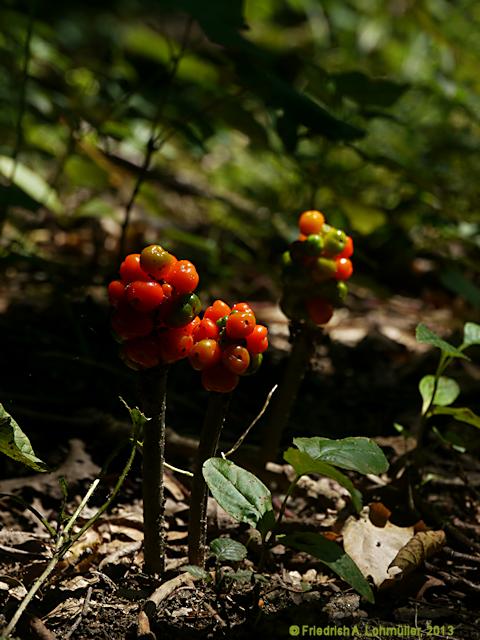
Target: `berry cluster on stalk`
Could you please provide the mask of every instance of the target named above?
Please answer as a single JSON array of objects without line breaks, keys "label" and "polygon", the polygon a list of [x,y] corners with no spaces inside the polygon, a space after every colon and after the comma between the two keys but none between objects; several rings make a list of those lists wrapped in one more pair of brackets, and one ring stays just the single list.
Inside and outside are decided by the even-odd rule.
[{"label": "berry cluster on stalk", "polygon": [[230,308],[224,301],[217,300],[205,310],[203,318],[193,330],[194,345],[189,354],[189,360],[193,368],[201,372],[202,384],[206,390],[222,393],[232,392],[239,382],[239,376],[249,375],[256,372],[260,366],[263,358],[263,353],[268,347],[268,331],[266,327],[256,323],[256,318],[250,306],[246,303],[239,303]]},{"label": "berry cluster on stalk", "polygon": [[291,244],[289,248],[283,255],[283,295],[280,305],[285,314],[292,320],[304,320],[315,326],[326,324],[332,316],[335,308],[343,302],[347,294],[348,289],[345,281],[349,279],[353,272],[353,266],[350,259],[353,253],[353,241],[344,231],[326,224],[324,216],[321,212],[314,210],[302,212],[298,222],[300,233],[299,238]]},{"label": "berry cluster on stalk", "polygon": [[109,301],[113,309],[111,325],[114,336],[121,343],[120,354],[126,364],[136,370],[151,368],[161,364],[169,364],[188,356],[194,344],[193,331],[200,322],[198,315],[201,309],[200,299],[194,292],[200,280],[194,265],[189,260],[179,260],[159,245],[150,245],[141,252],[128,255],[120,266],[120,279],[112,281],[108,286]]}]

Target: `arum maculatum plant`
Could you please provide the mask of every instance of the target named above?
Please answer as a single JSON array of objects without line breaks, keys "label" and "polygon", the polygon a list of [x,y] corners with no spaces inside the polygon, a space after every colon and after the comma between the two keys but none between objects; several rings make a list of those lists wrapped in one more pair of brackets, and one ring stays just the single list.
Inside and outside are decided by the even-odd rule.
[{"label": "arum maculatum plant", "polygon": [[143,409],[150,419],[144,426],[142,447],[143,457],[144,558],[146,572],[162,574],[164,570],[164,496],[163,483],[165,436],[166,388],[168,365],[188,356],[194,344],[193,332],[200,322],[198,315],[201,308],[200,300],[194,292],[199,282],[199,277],[194,265],[189,260],[179,260],[159,245],[149,245],[139,254],[129,254],[120,266],[120,279],[112,281],[108,286],[109,299],[113,309],[111,324],[114,336],[120,343],[120,355],[126,365],[140,372],[140,382],[143,398]]},{"label": "arum maculatum plant", "polygon": [[362,508],[362,496],[343,470],[355,471],[361,474],[379,474],[387,471],[388,463],[381,449],[370,439],[363,437],[354,437],[337,440],[320,437],[294,439],[293,444],[284,454],[284,460],[292,466],[294,475],[280,508],[275,515],[272,505],[272,496],[269,490],[256,476],[223,457],[212,457],[203,463],[203,475],[213,496],[224,510],[240,522],[245,522],[258,531],[262,542],[262,552],[258,569],[263,570],[269,548],[279,542],[296,550],[307,552],[328,567],[370,602],[374,601],[373,591],[355,563],[339,544],[328,539],[320,533],[310,532],[297,532],[287,535],[282,535],[282,523],[288,501],[302,476],[316,473],[331,478],[348,490],[353,508],[359,513]]},{"label": "arum maculatum plant", "polygon": [[268,331],[266,327],[257,323],[254,313],[248,303],[238,303],[231,307],[221,300],[217,300],[206,309],[202,319],[193,330],[194,345],[189,354],[189,361],[194,369],[201,372],[201,379],[203,386],[210,394],[206,413],[199,443],[192,486],[189,527],[189,560],[192,564],[203,567],[205,563],[205,557],[207,526],[207,509],[208,489],[202,474],[202,469],[205,461],[215,455],[232,393],[238,384],[241,377],[255,373],[261,365],[264,351],[268,348]]},{"label": "arum maculatum plant", "polygon": [[447,368],[456,360],[471,360],[465,351],[475,345],[480,345],[480,325],[468,321],[464,326],[462,343],[457,347],[441,338],[424,324],[419,324],[416,329],[416,338],[418,342],[430,345],[440,349],[440,355],[435,374],[423,376],[419,384],[419,389],[422,399],[421,418],[417,435],[417,446],[422,447],[427,427],[433,425],[434,432],[441,440],[460,451],[465,450],[458,442],[450,442],[448,437],[442,435],[435,425],[435,420],[438,416],[449,417],[455,421],[465,423],[480,429],[480,417],[467,407],[450,406],[457,400],[461,390],[455,379],[444,375]]},{"label": "arum maculatum plant", "polygon": [[289,319],[289,326],[292,348],[286,369],[271,408],[269,421],[264,433],[262,454],[265,461],[276,458],[283,432],[287,424],[301,382],[316,345],[322,334],[322,328],[331,319],[335,308],[343,304],[348,291],[346,283],[353,273],[351,258],[353,251],[353,240],[344,231],[328,225],[323,214],[315,210],[302,212],[298,221],[300,235],[283,254],[282,277],[283,293],[280,302],[281,309]]}]

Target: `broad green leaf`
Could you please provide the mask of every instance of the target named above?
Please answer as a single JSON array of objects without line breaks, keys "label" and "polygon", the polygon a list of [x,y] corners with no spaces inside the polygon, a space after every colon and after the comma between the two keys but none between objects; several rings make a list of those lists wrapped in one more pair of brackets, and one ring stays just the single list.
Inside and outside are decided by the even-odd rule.
[{"label": "broad green leaf", "polygon": [[220,561],[232,561],[237,562],[243,560],[247,555],[247,550],[244,545],[230,538],[215,538],[210,544],[210,548],[212,552],[217,558]]},{"label": "broad green leaf", "polygon": [[198,566],[194,565],[185,565],[180,568],[185,572],[187,572],[194,577],[205,581],[209,583],[212,579],[211,575],[204,569]]},{"label": "broad green leaf", "polygon": [[351,495],[353,504],[356,510],[360,511],[362,507],[362,498],[361,494],[354,486],[348,477],[329,464],[320,460],[312,458],[309,454],[297,449],[289,448],[283,455],[285,461],[292,465],[295,471],[299,476],[302,475],[316,473],[331,478],[348,490]]},{"label": "broad green leaf", "polygon": [[278,537],[279,542],[298,550],[308,553],[316,558],[326,565],[341,578],[350,585],[369,602],[374,603],[374,596],[369,584],[357,566],[349,555],[336,543],[327,539],[320,534],[308,532],[302,532],[286,536]]},{"label": "broad green leaf", "polygon": [[23,432],[11,415],[7,413],[2,404],[0,404],[0,452],[36,471],[41,472],[45,472],[49,470],[46,464],[35,455],[30,442],[27,436]]},{"label": "broad green leaf", "polygon": [[480,416],[474,413],[473,411],[466,407],[453,408],[449,407],[435,407],[433,411],[434,415],[448,415],[452,416],[455,420],[469,424],[478,428],[480,428]]},{"label": "broad green leaf", "polygon": [[480,344],[480,325],[472,322],[467,322],[464,327],[464,333],[463,346],[465,347],[476,344]]},{"label": "broad green leaf", "polygon": [[320,437],[313,437],[309,438],[296,438],[292,441],[297,448],[313,458],[342,468],[356,471],[363,474],[377,474],[385,472],[388,468],[389,464],[381,448],[371,439],[364,437],[351,437],[338,440]]},{"label": "broad green leaf", "polygon": [[[460,393],[460,388],[456,381],[450,378],[441,376],[438,380],[434,398],[433,399],[433,405],[447,406],[454,402]],[[422,409],[422,416],[426,412],[432,402],[432,397],[434,392],[435,382],[435,376],[431,375],[427,375],[422,378],[419,384],[419,390],[423,400]]]},{"label": "broad green leaf", "polygon": [[204,463],[202,471],[205,480],[213,496],[221,507],[230,515],[241,522],[245,522],[258,529],[263,535],[273,527],[274,517],[270,491],[256,476],[231,462],[221,458],[210,458]]},{"label": "broad green leaf", "polygon": [[12,158],[5,156],[0,156],[0,174],[8,180],[12,180],[15,185],[38,203],[56,213],[61,213],[63,208],[56,193],[42,177],[26,166],[18,161],[15,163]]},{"label": "broad green leaf", "polygon": [[416,328],[416,338],[419,343],[430,344],[438,348],[446,355],[453,357],[468,359],[470,359],[458,349],[441,338],[424,324],[420,323]]}]

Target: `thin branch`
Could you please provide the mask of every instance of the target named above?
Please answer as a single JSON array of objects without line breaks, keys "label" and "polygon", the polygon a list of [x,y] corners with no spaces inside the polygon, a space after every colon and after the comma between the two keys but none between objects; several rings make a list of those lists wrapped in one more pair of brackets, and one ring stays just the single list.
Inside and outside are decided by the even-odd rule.
[{"label": "thin branch", "polygon": [[221,454],[223,458],[226,458],[234,453],[242,444],[245,439],[253,428],[261,418],[264,414],[269,405],[270,402],[273,395],[279,386],[276,383],[269,393],[263,406],[259,413],[232,447],[229,451]]}]

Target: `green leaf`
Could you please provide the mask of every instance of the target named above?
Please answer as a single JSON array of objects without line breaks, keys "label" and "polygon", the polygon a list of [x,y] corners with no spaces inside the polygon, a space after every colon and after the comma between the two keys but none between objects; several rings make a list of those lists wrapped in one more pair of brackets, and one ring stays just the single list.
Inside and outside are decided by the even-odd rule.
[{"label": "green leaf", "polygon": [[315,460],[320,460],[341,468],[356,471],[363,474],[378,474],[387,471],[389,464],[381,448],[371,439],[364,437],[351,437],[338,440],[320,437],[313,437],[309,438],[295,438],[292,443]]},{"label": "green leaf", "polygon": [[134,427],[136,432],[141,432],[144,426],[151,418],[146,417],[144,413],[137,407],[133,408],[129,407],[129,406],[121,396],[120,401],[122,402],[129,412],[131,421]]},{"label": "green leaf", "polygon": [[374,596],[369,584],[357,566],[349,555],[336,543],[327,539],[320,534],[308,532],[302,532],[282,537],[278,536],[278,541],[300,551],[306,552],[318,559],[352,587],[369,602],[374,603]]},{"label": "green leaf", "polygon": [[204,463],[202,471],[205,480],[213,496],[221,507],[230,515],[238,521],[245,522],[258,529],[263,536],[272,528],[275,520],[272,507],[271,494],[269,490],[256,476],[236,465],[231,461],[220,458],[210,458]]},{"label": "green leaf", "polygon": [[448,415],[452,416],[455,420],[469,424],[478,428],[480,428],[480,416],[476,414],[470,409],[466,407],[453,408],[449,407],[435,407],[432,414],[439,415]]},{"label": "green leaf", "polygon": [[20,189],[38,203],[56,213],[61,213],[63,209],[57,194],[42,177],[26,166],[19,162],[15,162],[12,158],[5,156],[0,156],[0,174],[8,180],[10,180]]},{"label": "green leaf", "polygon": [[469,358],[458,349],[449,343],[442,339],[425,325],[421,323],[416,327],[416,338],[418,342],[432,345],[440,349],[443,354],[453,357],[461,358],[469,360]]},{"label": "green leaf", "polygon": [[191,575],[196,578],[201,579],[209,583],[212,579],[211,575],[204,569],[198,566],[194,565],[185,565],[180,568],[185,572],[187,572]]},{"label": "green leaf", "polygon": [[[437,386],[433,400],[433,405],[447,406],[454,402],[460,393],[460,388],[456,381],[450,378],[442,376],[438,379]],[[423,400],[422,411],[423,416],[431,404],[435,386],[435,376],[431,375],[426,375],[421,380],[419,384],[419,390]]]},{"label": "green leaf", "polygon": [[237,562],[243,560],[247,555],[247,548],[242,544],[229,538],[217,538],[210,542],[210,548],[212,552],[217,558],[220,561],[232,561]]},{"label": "green leaf", "polygon": [[467,347],[476,344],[480,344],[480,325],[472,322],[467,322],[464,327],[464,337],[462,346]]},{"label": "green leaf", "polygon": [[45,472],[49,470],[46,464],[35,455],[30,442],[27,436],[23,432],[11,415],[7,413],[2,404],[0,404],[0,451],[11,458],[38,472]]},{"label": "green leaf", "polygon": [[309,454],[297,449],[290,448],[282,455],[286,461],[293,466],[294,470],[299,476],[307,474],[316,473],[329,477],[337,482],[342,486],[348,490],[351,495],[353,504],[356,510],[360,511],[362,507],[362,498],[361,494],[354,486],[348,477],[326,462],[312,458]]}]

